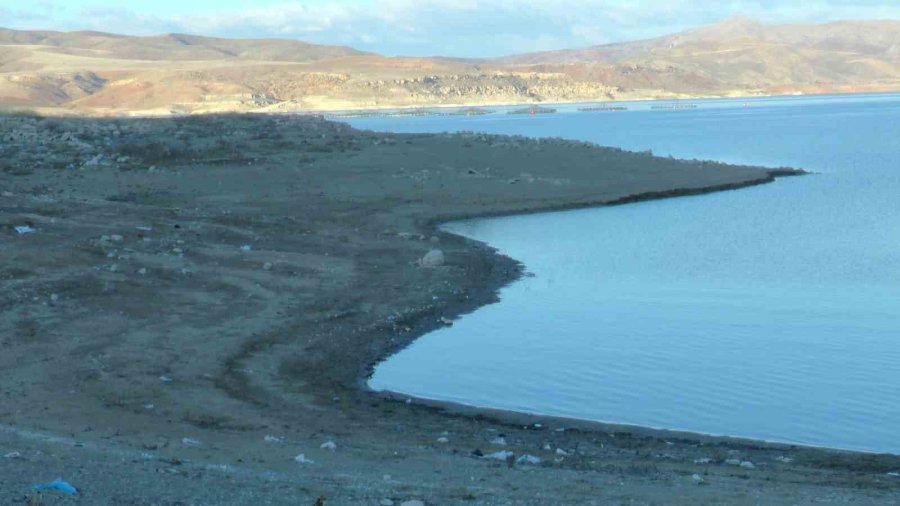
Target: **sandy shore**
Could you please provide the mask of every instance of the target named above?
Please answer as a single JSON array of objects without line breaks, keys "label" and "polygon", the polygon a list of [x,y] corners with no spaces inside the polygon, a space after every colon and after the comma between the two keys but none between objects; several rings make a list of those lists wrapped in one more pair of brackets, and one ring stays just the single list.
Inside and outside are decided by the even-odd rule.
[{"label": "sandy shore", "polygon": [[[449,219],[612,204],[770,183],[782,171],[665,159],[566,141],[539,141],[487,135],[392,135],[364,132],[311,117],[221,117],[104,120],[0,118],[0,470],[0,504],[24,504],[32,485],[61,476],[82,490],[76,498],[46,493],[43,504],[175,505],[312,504],[323,495],[329,505],[387,504],[419,499],[426,504],[742,504],[897,503],[900,480],[886,473],[900,470],[900,458],[774,445],[392,399],[367,392],[364,382],[374,365],[438,325],[496,300],[497,289],[519,277],[523,266],[483,245],[437,231],[436,224]],[[418,262],[433,247],[445,252],[445,265],[423,269]],[[512,452],[510,462],[483,457],[499,451]],[[526,455],[541,459],[534,464],[514,461]]]}]

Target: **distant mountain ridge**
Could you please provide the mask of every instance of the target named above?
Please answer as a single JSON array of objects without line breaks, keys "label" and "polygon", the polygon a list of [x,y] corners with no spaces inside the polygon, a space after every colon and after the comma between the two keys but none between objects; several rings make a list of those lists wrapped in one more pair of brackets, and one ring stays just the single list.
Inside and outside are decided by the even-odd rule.
[{"label": "distant mountain ridge", "polygon": [[228,111],[299,111],[356,108],[611,100],[800,93],[879,91],[900,90],[900,21],[844,21],[813,25],[766,25],[739,16],[715,24],[657,38],[576,49],[531,53],[487,59],[387,57],[346,47],[319,45],[284,39],[228,39],[181,34],[140,37],[90,32],[19,31],[0,28],[0,106],[56,110],[93,114],[157,114]]}]

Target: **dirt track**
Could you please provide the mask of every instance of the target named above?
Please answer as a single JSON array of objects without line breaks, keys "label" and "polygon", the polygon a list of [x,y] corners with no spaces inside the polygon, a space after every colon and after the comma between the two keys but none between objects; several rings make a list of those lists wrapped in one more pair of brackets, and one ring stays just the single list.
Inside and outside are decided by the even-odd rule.
[{"label": "dirt track", "polygon": [[[0,504],[23,504],[31,485],[61,476],[83,489],[79,499],[48,495],[44,504],[311,504],[322,494],[332,506],[421,499],[427,504],[726,504],[897,503],[900,481],[886,474],[900,469],[900,459],[795,448],[396,401],[365,392],[364,381],[373,364],[439,324],[496,299],[496,289],[520,275],[520,265],[481,245],[436,232],[435,223],[455,217],[537,211],[685,194],[772,182],[772,173],[765,169],[663,159],[566,141],[536,141],[498,136],[392,135],[361,132],[311,117],[220,117],[113,120],[0,118],[0,450]],[[478,455],[501,451],[540,457],[539,465],[492,460]],[[446,253],[446,265],[425,269],[417,263],[433,247]],[[35,231],[19,235],[15,226],[29,226]],[[503,433],[507,446],[489,443]],[[315,463],[295,462],[298,453]]]}]

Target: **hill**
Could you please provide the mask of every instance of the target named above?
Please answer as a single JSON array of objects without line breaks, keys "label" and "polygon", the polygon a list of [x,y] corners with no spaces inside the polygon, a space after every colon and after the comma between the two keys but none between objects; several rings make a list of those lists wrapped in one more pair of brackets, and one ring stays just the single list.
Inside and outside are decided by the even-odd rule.
[{"label": "hill", "polygon": [[577,49],[515,55],[503,58],[476,60],[471,59],[386,57],[349,48],[278,39],[255,40],[225,39],[182,34],[136,37],[94,32],[23,31],[0,29],[0,105],[43,110],[51,109],[93,114],[156,114],[233,111],[294,111],[356,108],[579,101],[700,96],[742,96],[764,94],[900,90],[900,21],[850,21],[815,25],[764,25],[745,18],[731,18],[720,23],[658,38]]}]

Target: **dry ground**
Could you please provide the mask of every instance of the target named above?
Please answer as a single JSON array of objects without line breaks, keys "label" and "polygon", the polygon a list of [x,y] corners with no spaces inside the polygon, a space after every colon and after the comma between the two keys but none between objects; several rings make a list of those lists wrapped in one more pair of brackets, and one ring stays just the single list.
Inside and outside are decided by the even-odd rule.
[{"label": "dry ground", "polygon": [[[886,473],[900,469],[898,458],[814,450],[398,401],[366,392],[364,380],[374,364],[430,329],[496,299],[496,289],[518,277],[522,266],[482,245],[437,232],[434,224],[455,217],[535,211],[679,195],[772,182],[771,170],[665,159],[574,142],[479,135],[389,135],[358,131],[316,118],[243,116],[124,120],[45,119],[19,116],[0,118],[0,451],[0,504],[23,504],[32,485],[61,476],[83,490],[75,499],[47,493],[44,504],[176,505],[311,504],[322,494],[330,505],[375,504],[419,499],[428,504],[896,504],[900,481]],[[542,459],[538,465],[494,460],[481,456],[501,450]],[[423,269],[417,261],[434,247],[446,253],[445,265]],[[508,445],[490,444],[502,433]]]}]

